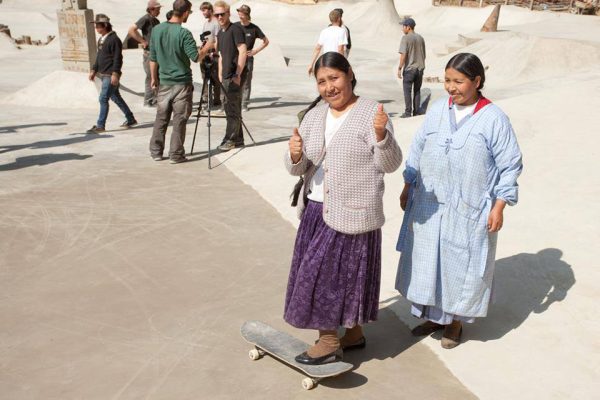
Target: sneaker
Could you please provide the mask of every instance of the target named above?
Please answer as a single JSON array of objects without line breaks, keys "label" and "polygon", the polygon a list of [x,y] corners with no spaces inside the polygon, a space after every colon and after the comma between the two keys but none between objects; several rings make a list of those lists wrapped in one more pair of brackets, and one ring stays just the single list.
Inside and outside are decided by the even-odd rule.
[{"label": "sneaker", "polygon": [[407,112],[403,113],[400,117],[401,118],[410,118],[412,115],[409,113],[405,113]]},{"label": "sneaker", "polygon": [[241,148],[245,146],[246,145],[242,142],[240,143],[234,143],[235,148]]},{"label": "sneaker", "polygon": [[129,128],[138,124],[137,120],[133,119],[132,121],[125,121],[122,125],[121,123],[120,127],[125,128]]},{"label": "sneaker", "polygon": [[224,109],[220,107],[219,107],[217,108],[216,108],[211,111],[212,115],[221,116],[222,116],[226,115]]},{"label": "sneaker", "polygon": [[228,141],[218,146],[218,149],[225,152],[233,149],[236,147],[235,143],[231,141]]},{"label": "sneaker", "polygon": [[243,112],[247,112],[249,111],[249,107],[246,105],[247,106],[243,106],[242,109]]},{"label": "sneaker", "polygon": [[106,131],[104,127],[97,127],[95,124],[94,126],[86,131],[87,134],[98,134]]},{"label": "sneaker", "polygon": [[185,157],[180,157],[182,158],[170,159],[170,164],[177,164],[185,162],[186,162],[189,160]]},{"label": "sneaker", "polygon": [[161,156],[152,156],[152,159],[155,161],[162,161],[163,159],[163,157]]},{"label": "sneaker", "polygon": [[144,103],[143,107],[148,108],[157,108],[156,103]]}]

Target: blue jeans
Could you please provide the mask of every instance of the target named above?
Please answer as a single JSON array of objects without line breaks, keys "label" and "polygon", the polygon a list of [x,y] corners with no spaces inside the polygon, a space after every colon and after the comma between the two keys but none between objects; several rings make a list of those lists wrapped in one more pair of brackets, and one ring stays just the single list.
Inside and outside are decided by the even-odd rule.
[{"label": "blue jeans", "polygon": [[101,91],[99,96],[100,108],[100,112],[96,126],[100,128],[104,128],[107,120],[109,109],[109,99],[113,101],[121,110],[125,115],[128,122],[132,123],[135,119],[133,114],[121,96],[119,90],[119,85],[115,86],[111,85],[111,76],[102,76],[100,78],[102,82]]}]

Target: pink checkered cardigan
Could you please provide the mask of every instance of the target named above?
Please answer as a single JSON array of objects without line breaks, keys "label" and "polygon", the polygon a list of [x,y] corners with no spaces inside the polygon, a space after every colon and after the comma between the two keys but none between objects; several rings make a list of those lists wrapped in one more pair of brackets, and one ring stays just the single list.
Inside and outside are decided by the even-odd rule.
[{"label": "pink checkered cardigan", "polygon": [[[386,138],[377,143],[373,123],[378,104],[377,102],[360,97],[341,127],[332,139],[324,155],[323,165],[324,175],[324,190],[323,217],[326,224],[336,231],[348,234],[357,234],[371,231],[380,228],[384,223],[385,219],[383,211],[384,173],[392,173],[401,165],[402,153],[394,137],[392,124],[388,121]],[[328,104],[320,104],[306,114],[299,129],[303,142],[303,156],[297,164],[292,163],[289,152],[285,153],[285,164],[290,174],[295,176],[306,175],[302,195],[307,196],[311,178],[315,174],[323,148],[326,116],[329,108]],[[305,205],[301,197],[298,203],[298,216],[301,216]]]}]

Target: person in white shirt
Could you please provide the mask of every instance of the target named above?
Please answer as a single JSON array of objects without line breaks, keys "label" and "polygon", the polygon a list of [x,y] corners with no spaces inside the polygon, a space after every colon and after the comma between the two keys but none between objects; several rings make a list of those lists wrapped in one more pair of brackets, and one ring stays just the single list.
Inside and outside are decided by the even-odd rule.
[{"label": "person in white shirt", "polygon": [[338,9],[335,9],[330,12],[329,17],[331,25],[321,31],[317,44],[314,50],[312,59],[307,73],[312,76],[314,65],[320,54],[330,52],[337,52],[345,56],[348,42],[347,30],[341,26],[342,22],[342,15]]}]

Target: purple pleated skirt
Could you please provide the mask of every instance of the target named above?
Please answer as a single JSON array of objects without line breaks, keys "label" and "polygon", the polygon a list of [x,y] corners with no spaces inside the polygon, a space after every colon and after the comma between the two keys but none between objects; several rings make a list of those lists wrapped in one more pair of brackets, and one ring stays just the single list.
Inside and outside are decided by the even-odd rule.
[{"label": "purple pleated skirt", "polygon": [[377,319],[378,311],[381,271],[381,229],[354,235],[340,233],[327,226],[323,219],[322,213],[323,207],[322,203],[309,201],[302,217],[296,239],[286,296],[284,318],[288,323],[298,328],[326,330],[334,330],[341,326],[348,328],[364,324]]}]

